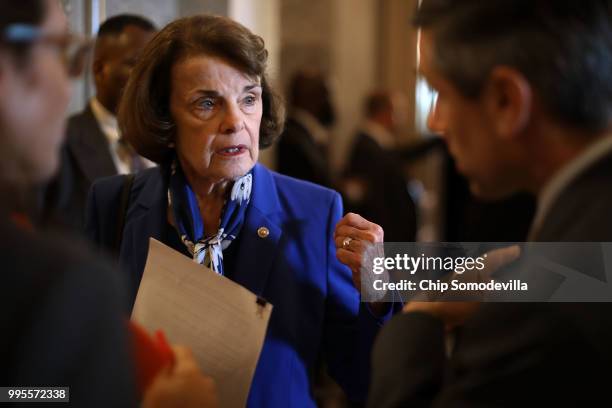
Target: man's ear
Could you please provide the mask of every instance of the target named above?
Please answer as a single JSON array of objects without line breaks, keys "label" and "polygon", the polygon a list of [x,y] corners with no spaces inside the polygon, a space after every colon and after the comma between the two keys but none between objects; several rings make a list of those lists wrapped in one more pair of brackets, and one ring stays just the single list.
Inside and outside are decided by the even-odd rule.
[{"label": "man's ear", "polygon": [[527,126],[531,118],[533,103],[533,91],[527,79],[518,71],[509,67],[495,67],[491,73],[488,80],[483,93],[485,108],[493,127],[501,138],[507,139],[512,138],[521,133]]},{"label": "man's ear", "polygon": [[101,58],[95,58],[92,63],[92,67],[93,77],[96,78],[100,75],[102,75],[104,68],[104,64]]}]

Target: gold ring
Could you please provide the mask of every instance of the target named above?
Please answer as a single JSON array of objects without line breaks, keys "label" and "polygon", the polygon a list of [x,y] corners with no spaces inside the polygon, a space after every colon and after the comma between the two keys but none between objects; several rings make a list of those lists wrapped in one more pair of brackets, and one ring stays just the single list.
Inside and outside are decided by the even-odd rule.
[{"label": "gold ring", "polygon": [[342,248],[344,249],[348,249],[352,240],[354,240],[350,237],[346,237],[343,241],[342,244]]}]

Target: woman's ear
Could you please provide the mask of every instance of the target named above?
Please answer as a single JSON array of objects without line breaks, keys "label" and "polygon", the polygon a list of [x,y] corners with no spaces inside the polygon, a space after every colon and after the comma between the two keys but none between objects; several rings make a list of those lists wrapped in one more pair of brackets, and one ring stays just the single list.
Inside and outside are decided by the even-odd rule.
[{"label": "woman's ear", "polygon": [[488,80],[483,93],[486,112],[492,125],[498,136],[504,139],[509,139],[514,137],[521,133],[527,126],[532,116],[533,98],[533,91],[527,79],[518,71],[509,67],[495,67],[491,73]]}]

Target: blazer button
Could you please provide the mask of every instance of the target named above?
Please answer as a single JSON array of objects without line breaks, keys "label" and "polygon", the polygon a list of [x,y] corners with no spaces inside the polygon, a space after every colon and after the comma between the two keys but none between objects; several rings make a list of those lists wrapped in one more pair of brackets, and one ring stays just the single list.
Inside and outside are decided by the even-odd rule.
[{"label": "blazer button", "polygon": [[265,227],[260,227],[259,229],[258,227],[257,233],[260,238],[267,238],[269,235],[269,229]]}]

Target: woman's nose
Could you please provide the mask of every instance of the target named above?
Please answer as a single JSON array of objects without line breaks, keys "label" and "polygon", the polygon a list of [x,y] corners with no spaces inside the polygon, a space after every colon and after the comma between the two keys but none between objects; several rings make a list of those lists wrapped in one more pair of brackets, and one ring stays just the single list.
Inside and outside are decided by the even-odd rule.
[{"label": "woman's nose", "polygon": [[244,126],[244,119],[241,111],[238,106],[236,106],[233,104],[227,104],[226,107],[223,119],[221,125],[221,133],[226,134],[231,134],[236,133],[242,130]]}]

